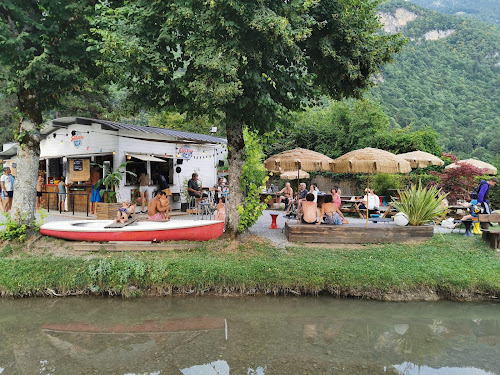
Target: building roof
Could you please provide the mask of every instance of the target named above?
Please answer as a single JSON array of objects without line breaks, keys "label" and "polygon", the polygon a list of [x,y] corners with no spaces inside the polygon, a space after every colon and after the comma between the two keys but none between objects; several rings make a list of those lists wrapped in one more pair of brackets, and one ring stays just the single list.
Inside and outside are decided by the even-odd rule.
[{"label": "building roof", "polygon": [[0,160],[3,159],[9,159],[12,157],[17,155],[17,145],[15,144],[14,143],[11,147],[6,150],[2,152],[0,152]]},{"label": "building roof", "polygon": [[227,140],[224,138],[208,135],[169,129],[157,127],[143,126],[134,125],[110,121],[104,120],[94,119],[79,117],[66,117],[62,118],[59,118],[49,121],[47,126],[42,129],[42,134],[50,134],[55,128],[66,127],[75,124],[90,125],[93,123],[101,124],[103,129],[110,130],[125,130],[148,134],[152,134],[163,135],[177,138],[182,140],[189,141],[207,143],[222,143],[226,144]]}]

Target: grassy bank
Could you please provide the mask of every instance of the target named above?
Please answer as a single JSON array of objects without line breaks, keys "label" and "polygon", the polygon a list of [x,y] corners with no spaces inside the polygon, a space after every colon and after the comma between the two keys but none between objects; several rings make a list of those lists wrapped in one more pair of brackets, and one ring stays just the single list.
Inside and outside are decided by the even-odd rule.
[{"label": "grassy bank", "polygon": [[[392,300],[409,300],[447,298],[453,299],[500,298],[500,257],[479,238],[464,238],[460,235],[435,236],[428,242],[417,244],[391,244],[345,249],[319,248],[300,246],[278,249],[262,241],[250,240],[240,244],[223,241],[209,243],[197,249],[162,253],[137,253],[127,254],[102,252],[78,256],[65,254],[68,244],[61,241],[40,240],[41,252],[34,254],[23,246],[8,244],[0,253],[0,293],[4,296],[60,295],[97,293],[128,296],[151,295],[165,295],[181,293],[250,294],[268,293],[283,294],[311,294],[326,293],[338,296],[353,296]],[[51,251],[55,246],[61,249],[56,255]]]}]

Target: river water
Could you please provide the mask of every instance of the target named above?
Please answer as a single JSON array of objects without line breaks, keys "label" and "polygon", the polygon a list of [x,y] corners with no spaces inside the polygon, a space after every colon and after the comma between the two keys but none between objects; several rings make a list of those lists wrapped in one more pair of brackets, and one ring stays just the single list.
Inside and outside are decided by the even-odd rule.
[{"label": "river water", "polygon": [[496,303],[463,303],[441,302],[391,303],[357,300],[343,300],[324,297],[277,298],[267,297],[245,298],[196,297],[126,299],[84,298],[0,300],[0,375],[61,374],[67,375],[80,374],[160,375],[169,374],[249,375],[294,374],[417,374],[470,375],[500,374],[500,305]]}]

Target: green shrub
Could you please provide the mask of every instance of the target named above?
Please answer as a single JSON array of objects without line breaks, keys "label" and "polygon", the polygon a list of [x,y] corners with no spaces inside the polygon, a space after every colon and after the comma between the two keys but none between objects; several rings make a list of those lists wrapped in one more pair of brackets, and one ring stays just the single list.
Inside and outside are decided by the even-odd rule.
[{"label": "green shrub", "polygon": [[395,208],[407,215],[409,221],[409,225],[416,226],[426,224],[434,219],[442,216],[446,213],[446,209],[441,206],[441,202],[447,195],[441,195],[441,190],[433,186],[425,189],[420,182],[418,185],[413,185],[408,189],[403,191],[399,191],[399,200],[392,203]]},{"label": "green shrub", "polygon": [[390,189],[402,189],[402,178],[398,175],[387,174],[383,173],[380,173],[373,176],[370,183],[370,187],[374,189],[377,195],[384,196],[390,196]]}]

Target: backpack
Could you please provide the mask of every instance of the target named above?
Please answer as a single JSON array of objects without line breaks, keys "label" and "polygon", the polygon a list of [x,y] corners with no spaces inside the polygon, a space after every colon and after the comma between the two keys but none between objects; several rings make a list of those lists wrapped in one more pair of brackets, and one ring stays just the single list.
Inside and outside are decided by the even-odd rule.
[{"label": "backpack", "polygon": [[470,196],[471,200],[477,200],[478,198],[479,192],[483,184],[481,181],[469,194],[469,198]]}]

